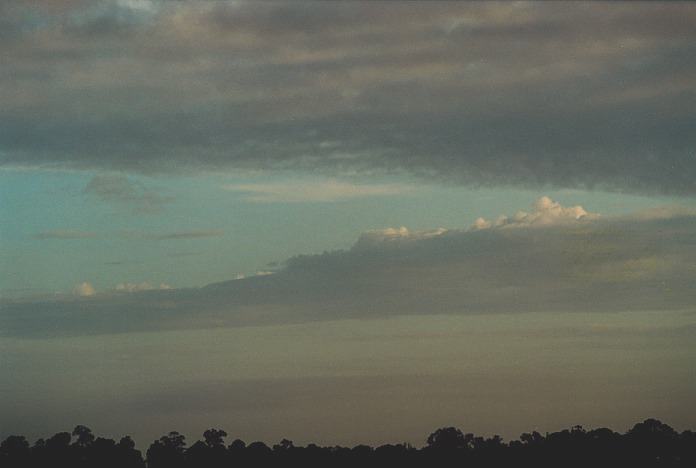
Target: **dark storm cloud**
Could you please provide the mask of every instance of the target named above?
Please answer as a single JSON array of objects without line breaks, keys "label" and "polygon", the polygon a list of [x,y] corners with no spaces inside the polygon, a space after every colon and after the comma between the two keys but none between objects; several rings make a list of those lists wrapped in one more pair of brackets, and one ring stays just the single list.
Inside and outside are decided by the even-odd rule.
[{"label": "dark storm cloud", "polygon": [[142,172],[161,172],[245,168],[405,173],[475,185],[582,187],[645,193],[696,194],[696,31],[696,6],[688,4],[523,3],[269,2],[107,2],[54,10],[7,7],[10,39],[2,42],[0,157],[4,165],[114,169]]},{"label": "dark storm cloud", "polygon": [[327,320],[379,318],[402,315],[512,313],[537,312],[608,312],[676,310],[692,310],[696,300],[693,284],[696,279],[696,216],[687,211],[654,212],[635,217],[602,219],[577,207],[566,208],[543,198],[533,211],[494,223],[479,220],[474,228],[466,230],[411,232],[404,228],[365,233],[350,250],[294,257],[273,274],[219,283],[200,288],[128,293],[105,293],[78,298],[66,296],[44,300],[5,300],[0,315],[0,333],[11,336],[35,337],[298,323]]}]

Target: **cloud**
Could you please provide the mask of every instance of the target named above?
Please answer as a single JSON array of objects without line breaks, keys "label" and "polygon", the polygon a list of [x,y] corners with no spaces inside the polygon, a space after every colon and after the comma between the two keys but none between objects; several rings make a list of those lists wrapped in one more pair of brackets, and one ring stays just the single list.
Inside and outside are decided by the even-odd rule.
[{"label": "cloud", "polygon": [[[213,237],[219,237],[224,235],[224,231],[220,229],[200,229],[196,230],[186,230],[160,233],[154,232],[146,232],[124,231],[107,235],[105,233],[104,237],[115,237],[123,239],[142,240],[154,240],[158,241],[171,240],[180,240],[197,239]],[[51,230],[37,233],[33,238],[42,240],[61,239],[93,239],[99,237],[97,233],[88,231],[68,230]],[[181,253],[173,253],[169,256],[187,256],[200,254],[200,252],[185,252]],[[108,262],[111,264],[118,264],[122,262]]]},{"label": "cloud", "polygon": [[73,295],[80,297],[87,297],[96,295],[96,290],[90,282],[83,282],[76,285],[73,290]]},{"label": "cloud", "polygon": [[142,184],[134,182],[124,175],[110,175],[97,175],[92,178],[83,191],[89,195],[95,196],[102,201],[125,207],[132,209],[135,213],[148,214],[158,213],[163,210],[165,205],[171,202],[173,198],[168,196],[164,196],[145,188]]},{"label": "cloud", "polygon": [[582,206],[564,207],[559,203],[552,200],[548,196],[543,196],[535,202],[532,212],[518,211],[512,219],[502,214],[494,223],[483,218],[477,218],[471,229],[487,229],[493,227],[519,227],[542,226],[550,226],[566,224],[571,224],[591,220],[595,220],[599,218],[599,214],[587,212]]},{"label": "cloud", "polygon": [[[106,234],[102,236],[106,238],[115,237],[120,239],[164,241],[171,240],[204,239],[210,237],[220,237],[225,235],[225,231],[221,229],[199,229],[190,231],[178,231],[158,233],[152,232],[138,232],[128,231]],[[79,231],[67,229],[57,229],[49,231],[44,231],[34,235],[35,239],[45,240],[58,239],[95,239],[99,237],[96,232],[86,231]],[[200,254],[200,252],[185,252],[175,253],[168,255],[172,257],[180,257]],[[116,265],[121,264],[122,262],[113,261],[107,264]]]},{"label": "cloud", "polygon": [[666,220],[671,218],[686,217],[692,217],[696,216],[696,209],[682,206],[662,206],[664,207],[659,207],[643,210],[632,215],[633,218],[649,221],[650,220]]},{"label": "cloud", "polygon": [[222,189],[242,193],[245,199],[252,202],[267,203],[325,202],[329,202],[375,196],[397,195],[410,191],[411,187],[395,184],[375,184],[369,185],[348,183],[335,180],[313,181],[261,184],[234,184],[224,185]]},{"label": "cloud", "polygon": [[49,231],[44,231],[39,233],[34,236],[37,239],[45,240],[52,239],[82,239],[93,238],[97,237],[97,234],[93,232],[72,230],[51,230]]},{"label": "cloud", "polygon": [[[96,294],[88,304],[79,304],[69,297],[40,299],[4,300],[0,320],[0,329],[4,335],[35,337],[61,335],[119,333],[142,331],[297,323],[326,320],[383,318],[400,315],[525,313],[530,312],[561,313],[584,312],[597,313],[671,310],[694,311],[696,271],[696,216],[679,215],[659,218],[594,216],[578,207],[564,207],[544,199],[516,225],[504,224],[483,229],[412,231],[402,227],[364,233],[350,249],[289,258],[273,275],[258,275],[209,285],[201,288],[141,291],[137,294]],[[552,216],[553,223],[543,217]]]},{"label": "cloud", "polygon": [[[694,196],[696,189],[694,76],[696,72],[696,8],[687,3],[641,4],[432,3],[246,2],[92,2],[59,9],[36,8],[18,3],[3,9],[2,34],[0,165],[11,166],[131,171],[144,174],[252,169],[305,171],[313,174],[402,173],[473,186],[563,187]],[[124,195],[105,191],[117,203],[162,207],[163,200],[152,194]],[[262,199],[279,195],[252,192]]]},{"label": "cloud", "polygon": [[377,245],[381,246],[405,242],[411,242],[431,238],[445,234],[449,231],[443,228],[438,228],[433,230],[417,231],[412,231],[403,226],[399,228],[390,228],[367,231],[361,235],[353,247],[353,249],[369,248]]},{"label": "cloud", "polygon": [[202,252],[190,251],[186,251],[188,252],[172,252],[166,255],[169,257],[175,258],[180,257],[182,257],[197,256],[202,254]]},{"label": "cloud", "polygon": [[162,283],[161,282],[159,286],[155,286],[146,281],[139,283],[129,283],[131,282],[120,283],[116,285],[115,290],[119,292],[128,292],[130,293],[135,292],[155,290],[169,290],[173,288],[167,283]]},{"label": "cloud", "polygon": [[248,275],[244,273],[238,273],[235,277],[236,280],[241,280],[246,278],[250,278],[256,276],[262,276],[271,275],[276,273],[276,271],[270,271],[260,270],[262,271],[257,271],[254,273],[250,275]]},{"label": "cloud", "polygon": [[139,235],[143,238],[154,240],[179,240],[196,239],[214,237],[219,237],[224,235],[224,231],[219,229],[209,229],[207,230],[199,230],[181,231],[159,234],[144,233]]},{"label": "cloud", "polygon": [[[159,233],[155,232],[129,231],[123,231],[117,234],[118,237],[123,239],[144,240],[164,241],[169,240],[183,240],[200,239],[214,237],[219,237],[224,235],[224,231],[220,229],[197,229],[195,230],[185,230]],[[189,253],[184,253],[184,256],[191,254]]]},{"label": "cloud", "polygon": [[[486,229],[501,229],[527,227],[547,227],[569,225],[574,225],[600,219],[600,214],[587,212],[582,206],[565,207],[546,196],[544,196],[535,201],[532,212],[518,211],[512,218],[505,215],[499,216],[496,221],[492,222],[481,217],[477,218],[470,228],[471,231],[478,231]],[[460,231],[442,228],[420,231],[412,231],[403,226],[399,228],[389,228],[369,231],[362,234],[352,249],[370,248],[377,246],[383,247],[389,244],[396,245],[406,242],[412,242],[442,236],[448,234],[455,234]],[[682,211],[674,211],[675,214]]]}]

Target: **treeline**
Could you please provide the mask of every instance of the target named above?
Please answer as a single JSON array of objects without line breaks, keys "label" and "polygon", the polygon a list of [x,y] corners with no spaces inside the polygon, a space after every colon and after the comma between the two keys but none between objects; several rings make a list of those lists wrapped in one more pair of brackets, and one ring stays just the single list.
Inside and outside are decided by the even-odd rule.
[{"label": "treeline", "polygon": [[375,448],[364,445],[353,447],[322,447],[312,444],[300,448],[286,438],[271,447],[262,442],[246,443],[238,439],[226,445],[226,431],[215,429],[204,431],[203,438],[188,446],[184,436],[176,432],[171,432],[152,443],[143,456],[128,435],[117,441],[95,436],[86,426],[77,426],[71,433],[61,432],[47,439],[39,439],[32,445],[22,436],[9,436],[0,445],[0,467],[5,468],[210,468],[303,466],[308,467],[361,467],[365,466],[450,467],[696,467],[696,433],[689,431],[679,433],[669,426],[655,419],[648,419],[623,434],[605,428],[586,430],[579,426],[570,429],[543,435],[537,432],[522,434],[519,439],[505,443],[499,436],[484,438],[450,427],[439,429],[430,435],[424,448],[415,448],[408,444],[384,445]]}]

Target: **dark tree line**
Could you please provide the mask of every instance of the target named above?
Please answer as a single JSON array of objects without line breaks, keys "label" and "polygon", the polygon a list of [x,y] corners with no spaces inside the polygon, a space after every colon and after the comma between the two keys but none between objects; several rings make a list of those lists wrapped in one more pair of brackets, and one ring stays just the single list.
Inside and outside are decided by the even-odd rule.
[{"label": "dark tree line", "polygon": [[185,436],[173,431],[152,443],[143,456],[128,435],[118,441],[94,436],[89,428],[78,425],[71,433],[61,432],[47,439],[39,439],[32,445],[22,436],[9,436],[0,445],[0,468],[212,468],[301,466],[306,467],[400,466],[413,467],[680,467],[696,467],[696,433],[689,431],[679,433],[669,426],[655,419],[647,419],[623,434],[604,428],[586,430],[579,426],[558,432],[542,434],[535,432],[522,434],[519,439],[505,443],[499,436],[485,438],[450,427],[438,429],[429,436],[425,447],[415,448],[408,444],[384,445],[375,448],[364,445],[352,447],[322,447],[312,444],[300,448],[285,438],[271,448],[262,442],[246,443],[237,439],[226,445],[227,432],[212,428],[204,432],[203,439],[187,446]]}]

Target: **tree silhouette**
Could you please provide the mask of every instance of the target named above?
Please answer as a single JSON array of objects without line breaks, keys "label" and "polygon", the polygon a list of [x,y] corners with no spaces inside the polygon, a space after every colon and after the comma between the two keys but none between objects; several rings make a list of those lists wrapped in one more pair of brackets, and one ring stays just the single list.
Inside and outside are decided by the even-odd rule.
[{"label": "tree silhouette", "polygon": [[469,443],[471,442],[471,434],[464,435],[459,429],[452,427],[445,427],[437,430],[430,435],[427,440],[427,444],[429,448],[439,450],[450,450],[467,448]]},{"label": "tree silhouette", "polygon": [[204,432],[204,436],[205,444],[210,448],[224,448],[224,438],[228,435],[224,430],[214,429],[209,429]]},{"label": "tree silhouette", "polygon": [[260,455],[266,455],[271,453],[271,449],[263,442],[259,441],[256,441],[249,444],[246,449],[248,451]]},{"label": "tree silhouette", "polygon": [[185,466],[185,461],[184,452],[186,445],[184,436],[177,432],[173,431],[167,435],[162,437],[151,445],[147,452],[147,464],[148,468],[180,468]]},{"label": "tree silhouette", "polygon": [[230,445],[228,449],[229,451],[234,452],[238,452],[243,451],[246,447],[246,443],[243,441],[239,439],[235,439]]},{"label": "tree silhouette", "polygon": [[635,425],[628,431],[627,436],[631,449],[636,461],[644,462],[649,461],[658,461],[662,464],[668,466],[676,462],[675,457],[675,449],[679,444],[679,435],[674,429],[658,420],[654,419],[648,419]]},{"label": "tree silhouette", "polygon": [[14,466],[18,468],[24,468],[29,466],[30,456],[30,447],[28,442],[24,436],[14,436],[14,435],[6,438],[0,445],[0,466]]},{"label": "tree silhouette", "polygon": [[79,425],[74,428],[71,435],[77,438],[75,444],[80,447],[84,447],[88,446],[95,440],[95,436],[93,435],[91,430],[87,426]]},{"label": "tree silhouette", "polygon": [[689,431],[680,433],[655,418],[637,424],[623,435],[606,428],[587,430],[579,426],[543,435],[535,431],[522,434],[518,439],[507,443],[497,435],[488,438],[464,432],[454,427],[444,427],[430,434],[425,447],[418,449],[406,444],[385,444],[375,448],[363,444],[350,448],[337,446],[323,447],[311,444],[301,448],[284,438],[271,449],[262,441],[246,444],[238,438],[225,448],[226,432],[220,429],[208,429],[203,434],[203,438],[187,448],[185,437],[177,432],[171,432],[152,443],[148,449],[145,461],[132,439],[126,435],[118,441],[96,436],[85,426],[76,426],[72,433],[60,432],[45,440],[39,438],[32,447],[23,435],[11,435],[0,443],[0,468],[225,468],[301,466],[307,468],[334,467],[338,468],[398,466],[402,468],[436,468],[441,467],[490,468],[516,467],[553,468],[614,468],[618,467],[645,468],[696,468],[696,433]]},{"label": "tree silhouette", "polygon": [[294,446],[293,442],[289,440],[284,438],[277,444],[273,446],[273,450],[276,452],[282,452],[290,450],[295,447]]},{"label": "tree silhouette", "polygon": [[191,447],[186,450],[185,455],[187,466],[194,467],[202,466],[209,467],[221,467],[225,466],[228,460],[228,454],[224,444],[224,438],[228,435],[225,431],[217,429],[209,429],[204,432],[204,441],[197,441]]}]

